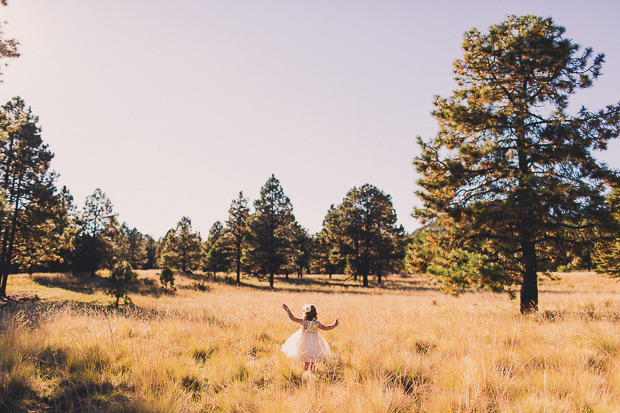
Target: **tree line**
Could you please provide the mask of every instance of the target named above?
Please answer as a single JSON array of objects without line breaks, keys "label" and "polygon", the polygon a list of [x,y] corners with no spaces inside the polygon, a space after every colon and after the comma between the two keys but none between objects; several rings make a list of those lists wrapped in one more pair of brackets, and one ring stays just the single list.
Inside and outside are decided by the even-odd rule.
[{"label": "tree line", "polygon": [[402,227],[396,225],[396,215],[390,196],[370,184],[350,189],[340,204],[329,208],[320,234],[312,235],[296,220],[291,203],[277,178],[272,175],[266,182],[252,208],[242,192],[232,201],[226,222],[215,222],[205,239],[193,229],[190,217],[184,217],[159,240],[118,221],[112,202],[100,188],[86,198],[82,209],[77,207],[68,189],[56,187],[56,174],[49,168],[53,155],[42,139],[38,119],[18,96],[0,108],[1,133],[0,138],[0,264],[1,276],[0,295],[5,297],[8,274],[18,272],[71,272],[77,276],[94,276],[98,271],[128,264],[134,269],[167,268],[185,272],[201,271],[212,274],[233,272],[239,285],[242,273],[268,277],[271,288],[277,275],[302,277],[307,271],[349,274],[367,287],[369,276],[375,275],[379,284],[387,273],[402,270],[406,235]]},{"label": "tree line", "polygon": [[[77,208],[69,189],[56,187],[57,174],[49,167],[54,155],[43,141],[38,118],[20,97],[15,97],[0,108],[0,297],[5,300],[8,276],[16,272],[71,272],[77,276],[94,276],[99,270],[107,269],[118,279],[128,279],[132,269],[166,268],[166,283],[170,283],[170,269],[188,272],[199,270],[213,274],[232,271],[236,276],[236,284],[240,283],[242,273],[267,276],[273,288],[276,274],[303,276],[304,272],[346,273],[368,287],[370,275],[375,275],[379,284],[387,273],[403,270],[406,235],[402,227],[396,225],[396,215],[389,195],[369,184],[352,188],[339,205],[331,205],[319,234],[311,234],[296,221],[290,199],[286,196],[278,180],[272,175],[261,189],[260,196],[251,207],[241,191],[231,204],[226,223],[215,222],[205,240],[193,229],[190,217],[184,217],[160,239],[155,239],[124,223],[119,223],[112,202],[100,188],[86,198],[82,209]],[[0,59],[19,57],[17,40],[5,38],[0,30]],[[121,289],[117,293],[117,300],[123,296]]]}]

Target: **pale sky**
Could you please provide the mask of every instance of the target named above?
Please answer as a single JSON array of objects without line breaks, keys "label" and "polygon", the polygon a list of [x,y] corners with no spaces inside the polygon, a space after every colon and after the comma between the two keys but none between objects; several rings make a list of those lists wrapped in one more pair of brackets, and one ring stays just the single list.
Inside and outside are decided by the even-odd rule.
[{"label": "pale sky", "polygon": [[[81,209],[85,197],[98,187],[108,194],[121,221],[157,238],[187,215],[204,238],[215,220],[225,221],[230,203],[241,189],[253,201],[272,172],[278,178],[292,202],[298,222],[312,232],[318,232],[329,205],[340,203],[349,189],[369,182],[391,195],[400,222],[409,232],[419,225],[410,215],[418,201],[414,195],[416,176],[412,161],[418,151],[415,136],[431,137],[438,127],[431,115],[433,95],[447,96],[454,88],[452,62],[461,56],[463,33],[475,26],[485,32],[491,24],[502,22],[508,14],[549,16],[567,29],[566,36],[607,55],[602,77],[589,89],[575,97],[572,104],[596,110],[620,100],[620,1],[451,1],[283,0],[279,1],[135,0],[9,0],[9,7],[0,7],[0,20],[8,22],[3,31],[20,41],[21,58],[9,61],[0,86],[0,104],[20,95],[39,117],[44,139],[56,156],[51,167],[60,174],[59,185],[67,185]],[[620,168],[620,144],[615,144],[601,158]]]}]

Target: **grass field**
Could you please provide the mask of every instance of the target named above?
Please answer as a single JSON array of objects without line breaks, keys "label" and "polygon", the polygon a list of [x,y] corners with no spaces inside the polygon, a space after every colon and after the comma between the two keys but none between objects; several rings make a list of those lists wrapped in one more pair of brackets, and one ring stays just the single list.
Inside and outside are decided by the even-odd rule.
[{"label": "grass field", "polygon": [[[447,412],[451,411],[474,412],[516,411],[521,412],[620,412],[620,284],[588,272],[560,274],[558,279],[541,281],[540,314],[520,317],[518,303],[505,296],[482,292],[468,293],[458,297],[445,296],[423,278],[390,278],[383,288],[362,289],[351,280],[313,276],[304,279],[276,280],[276,291],[268,291],[266,282],[247,278],[239,289],[219,280],[206,282],[206,291],[196,288],[197,278],[179,277],[175,294],[163,294],[155,271],[139,272],[139,288],[131,294],[135,308],[113,311],[108,306],[113,300],[101,291],[106,279],[78,279],[58,274],[15,275],[9,278],[9,293],[26,298],[38,297],[38,301],[6,305],[0,312],[0,411],[111,411],[158,412],[230,411],[265,412]],[[331,323],[339,316],[342,325],[322,334],[336,354],[318,365],[316,376],[302,376],[302,365],[283,356],[278,347],[297,329],[280,307],[286,302],[298,317],[304,303],[316,304],[320,322]]]}]

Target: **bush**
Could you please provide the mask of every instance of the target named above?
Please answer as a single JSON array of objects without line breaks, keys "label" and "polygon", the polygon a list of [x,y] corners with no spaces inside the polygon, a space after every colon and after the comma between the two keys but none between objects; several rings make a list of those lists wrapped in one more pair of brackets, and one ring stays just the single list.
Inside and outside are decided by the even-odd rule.
[{"label": "bush", "polygon": [[128,287],[136,281],[137,275],[129,263],[124,261],[115,266],[111,273],[110,279],[112,284],[111,288],[106,292],[110,295],[116,297],[115,308],[118,308],[120,298],[124,298],[124,304],[131,304],[132,302],[128,294]]},{"label": "bush", "polygon": [[162,269],[161,273],[160,274],[160,281],[164,289],[169,289],[174,290],[174,273],[171,269],[166,267],[167,268]]}]

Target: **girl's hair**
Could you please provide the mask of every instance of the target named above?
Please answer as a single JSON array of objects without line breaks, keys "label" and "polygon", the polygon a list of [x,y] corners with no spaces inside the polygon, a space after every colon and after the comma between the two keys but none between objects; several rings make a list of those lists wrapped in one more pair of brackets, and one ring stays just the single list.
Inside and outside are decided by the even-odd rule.
[{"label": "girl's hair", "polygon": [[310,305],[310,309],[304,313],[304,316],[305,320],[312,321],[316,320],[317,318],[317,313],[316,309],[314,305]]}]

